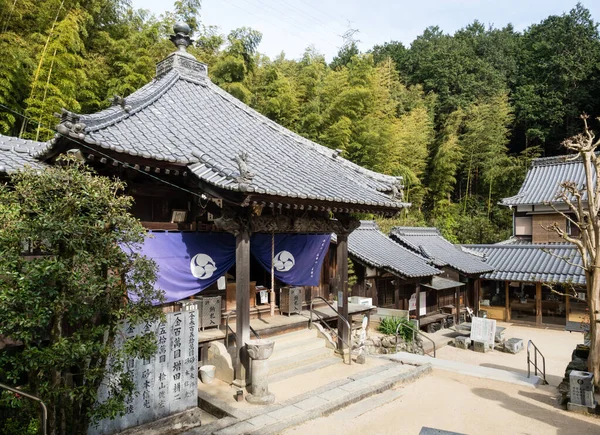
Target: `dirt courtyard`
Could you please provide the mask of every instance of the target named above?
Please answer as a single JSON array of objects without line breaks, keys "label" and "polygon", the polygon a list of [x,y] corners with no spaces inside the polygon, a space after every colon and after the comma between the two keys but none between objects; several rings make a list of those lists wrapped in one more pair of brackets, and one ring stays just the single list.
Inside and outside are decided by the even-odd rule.
[{"label": "dirt courtyard", "polygon": [[350,406],[327,417],[318,419],[289,430],[284,434],[322,434],[333,433],[356,434],[399,434],[416,435],[425,427],[473,435],[484,434],[493,435],[536,434],[560,435],[583,434],[600,434],[600,419],[568,412],[557,407],[554,397],[555,389],[549,386],[535,388],[523,387],[512,384],[460,375],[435,369],[432,374],[396,390],[396,396],[383,405],[374,397]]},{"label": "dirt courtyard", "polygon": [[[534,388],[447,372],[437,369],[430,375],[415,382],[370,398],[343,409],[327,417],[318,419],[289,430],[284,434],[320,434],[333,433],[356,434],[370,433],[379,434],[417,434],[425,427],[471,435],[536,434],[562,435],[579,434],[600,434],[600,418],[567,412],[557,405],[556,399],[557,393],[556,386],[561,380],[573,350],[577,344],[582,342],[582,335],[553,329],[539,329],[498,322],[498,326],[506,327],[505,338],[519,337],[526,342],[531,339],[546,357],[546,369],[549,385]],[[438,358],[513,371],[527,375],[527,350],[515,355],[495,351],[483,354],[446,346],[438,349]],[[438,331],[436,341],[443,342],[445,333],[449,341],[453,335],[447,331]]]}]

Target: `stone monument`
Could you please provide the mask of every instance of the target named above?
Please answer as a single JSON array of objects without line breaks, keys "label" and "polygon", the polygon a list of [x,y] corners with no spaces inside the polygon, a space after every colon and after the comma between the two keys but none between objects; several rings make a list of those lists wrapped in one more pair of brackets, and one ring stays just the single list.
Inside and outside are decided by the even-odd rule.
[{"label": "stone monument", "polygon": [[572,411],[585,412],[594,412],[597,405],[594,394],[594,377],[592,373],[582,371],[572,370],[569,376],[570,384],[570,400],[568,403],[568,409]]},{"label": "stone monument", "polygon": [[[125,341],[142,334],[154,332],[157,342],[157,353],[148,359],[132,358],[126,361],[124,370],[129,372],[135,385],[135,392],[125,399],[125,414],[112,420],[108,419],[101,420],[98,425],[89,428],[88,435],[111,435],[132,427],[153,421],[197,406],[198,376],[198,311],[194,309],[166,314],[165,322],[157,322],[138,325],[124,324],[115,340],[118,347],[124,345]],[[107,377],[98,391],[98,401],[103,402],[112,394],[111,387],[113,379]],[[110,358],[107,364],[113,363]]]}]

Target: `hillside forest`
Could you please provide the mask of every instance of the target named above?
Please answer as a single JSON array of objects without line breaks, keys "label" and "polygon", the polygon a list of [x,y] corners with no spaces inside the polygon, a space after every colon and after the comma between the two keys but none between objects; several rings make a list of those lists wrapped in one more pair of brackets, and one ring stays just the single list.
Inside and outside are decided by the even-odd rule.
[{"label": "hillside forest", "polygon": [[114,95],[126,97],[154,78],[156,63],[174,50],[168,37],[176,20],[191,24],[195,44],[187,50],[208,65],[210,78],[225,90],[278,123],[324,146],[341,150],[343,156],[372,170],[405,177],[405,197],[413,207],[395,218],[379,222],[384,230],[391,225],[436,225],[455,243],[492,243],[509,237],[512,228],[511,211],[497,204],[501,198],[516,194],[532,158],[562,153],[560,142],[581,130],[580,113],[600,116],[600,37],[597,24],[581,3],[559,16],[550,16],[518,32],[510,25],[499,29],[476,21],[449,35],[436,26],[427,28],[408,46],[394,40],[361,52],[352,37],[341,39],[339,52],[330,63],[313,47],[308,47],[300,59],[289,59],[283,53],[272,59],[260,54],[261,29],[239,28],[227,34],[202,20],[201,0],[176,0],[171,10],[159,16],[133,9],[127,0],[0,0],[0,133],[44,141],[52,137],[56,114],[63,107],[78,113],[90,113],[106,108]]}]

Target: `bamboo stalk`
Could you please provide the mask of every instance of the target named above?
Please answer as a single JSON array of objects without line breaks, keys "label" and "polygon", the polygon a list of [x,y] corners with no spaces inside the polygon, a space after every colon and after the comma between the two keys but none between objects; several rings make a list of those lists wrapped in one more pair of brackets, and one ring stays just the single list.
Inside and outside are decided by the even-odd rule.
[{"label": "bamboo stalk", "polygon": [[[43,64],[44,63],[45,55],[58,20],[61,9],[62,10],[65,0],[62,1],[57,11],[57,13],[52,25],[44,46],[33,80],[30,94],[29,99],[30,100],[32,99],[36,86],[37,81]],[[27,116],[23,120],[19,134],[18,138],[21,138],[23,134],[27,124]]]},{"label": "bamboo stalk", "polygon": [[[44,108],[48,89],[52,72],[56,54],[58,48],[55,48],[52,59],[48,74],[41,106]],[[37,127],[35,141],[38,141],[40,133],[42,122],[42,118],[44,111],[41,109],[38,121],[38,125]]]}]

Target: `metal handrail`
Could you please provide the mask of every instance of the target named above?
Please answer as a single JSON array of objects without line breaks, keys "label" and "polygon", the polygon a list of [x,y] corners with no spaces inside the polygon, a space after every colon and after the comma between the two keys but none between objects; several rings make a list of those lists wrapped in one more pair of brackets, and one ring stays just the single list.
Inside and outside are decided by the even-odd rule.
[{"label": "metal handrail", "polygon": [[[326,303],[337,315],[343,322],[347,325],[349,333],[351,333],[351,328],[350,324],[346,318],[342,315],[326,300],[322,296],[317,296],[311,300],[310,307],[309,330],[312,326],[313,303],[316,299],[320,299]],[[347,347],[349,351],[349,365],[351,365],[352,359],[351,353],[352,349],[348,342],[337,332],[332,329],[324,320],[322,316],[315,312],[320,321],[341,340]],[[342,359],[343,357],[343,350],[342,352]]]},{"label": "metal handrail", "polygon": [[413,331],[413,343],[415,340],[415,333],[419,334],[420,335],[430,341],[433,345],[433,356],[435,359],[436,355],[436,346],[434,340],[433,340],[429,337],[408,323],[399,323],[396,329],[395,336],[395,341],[396,351],[397,353],[398,337],[398,333],[401,326],[403,326],[407,327]]},{"label": "metal handrail", "polygon": [[[225,339],[225,347],[228,348],[229,346],[229,331],[234,332],[232,328],[230,327],[229,326],[229,321],[230,315],[236,312],[236,310],[232,310],[227,314],[226,318]],[[259,339],[261,338],[258,332],[257,332],[253,329],[251,325],[249,325],[249,328],[256,338]]]},{"label": "metal handrail", "polygon": [[[545,358],[534,343],[530,340],[528,341],[527,350],[528,378],[530,378],[531,372],[530,368],[533,364],[535,371],[534,375],[537,376],[538,372],[542,375],[542,379],[544,384],[548,384],[546,379],[545,368]],[[542,370],[539,369],[537,359],[538,352],[542,359]],[[530,346],[533,346],[534,350],[534,358],[533,362],[531,361],[530,354]]]},{"label": "metal handrail", "polygon": [[42,435],[46,435],[47,431],[47,408],[41,399],[37,397],[17,389],[8,386],[4,384],[0,383],[0,388],[2,388],[25,397],[39,402],[42,408],[42,424],[41,429]]}]

